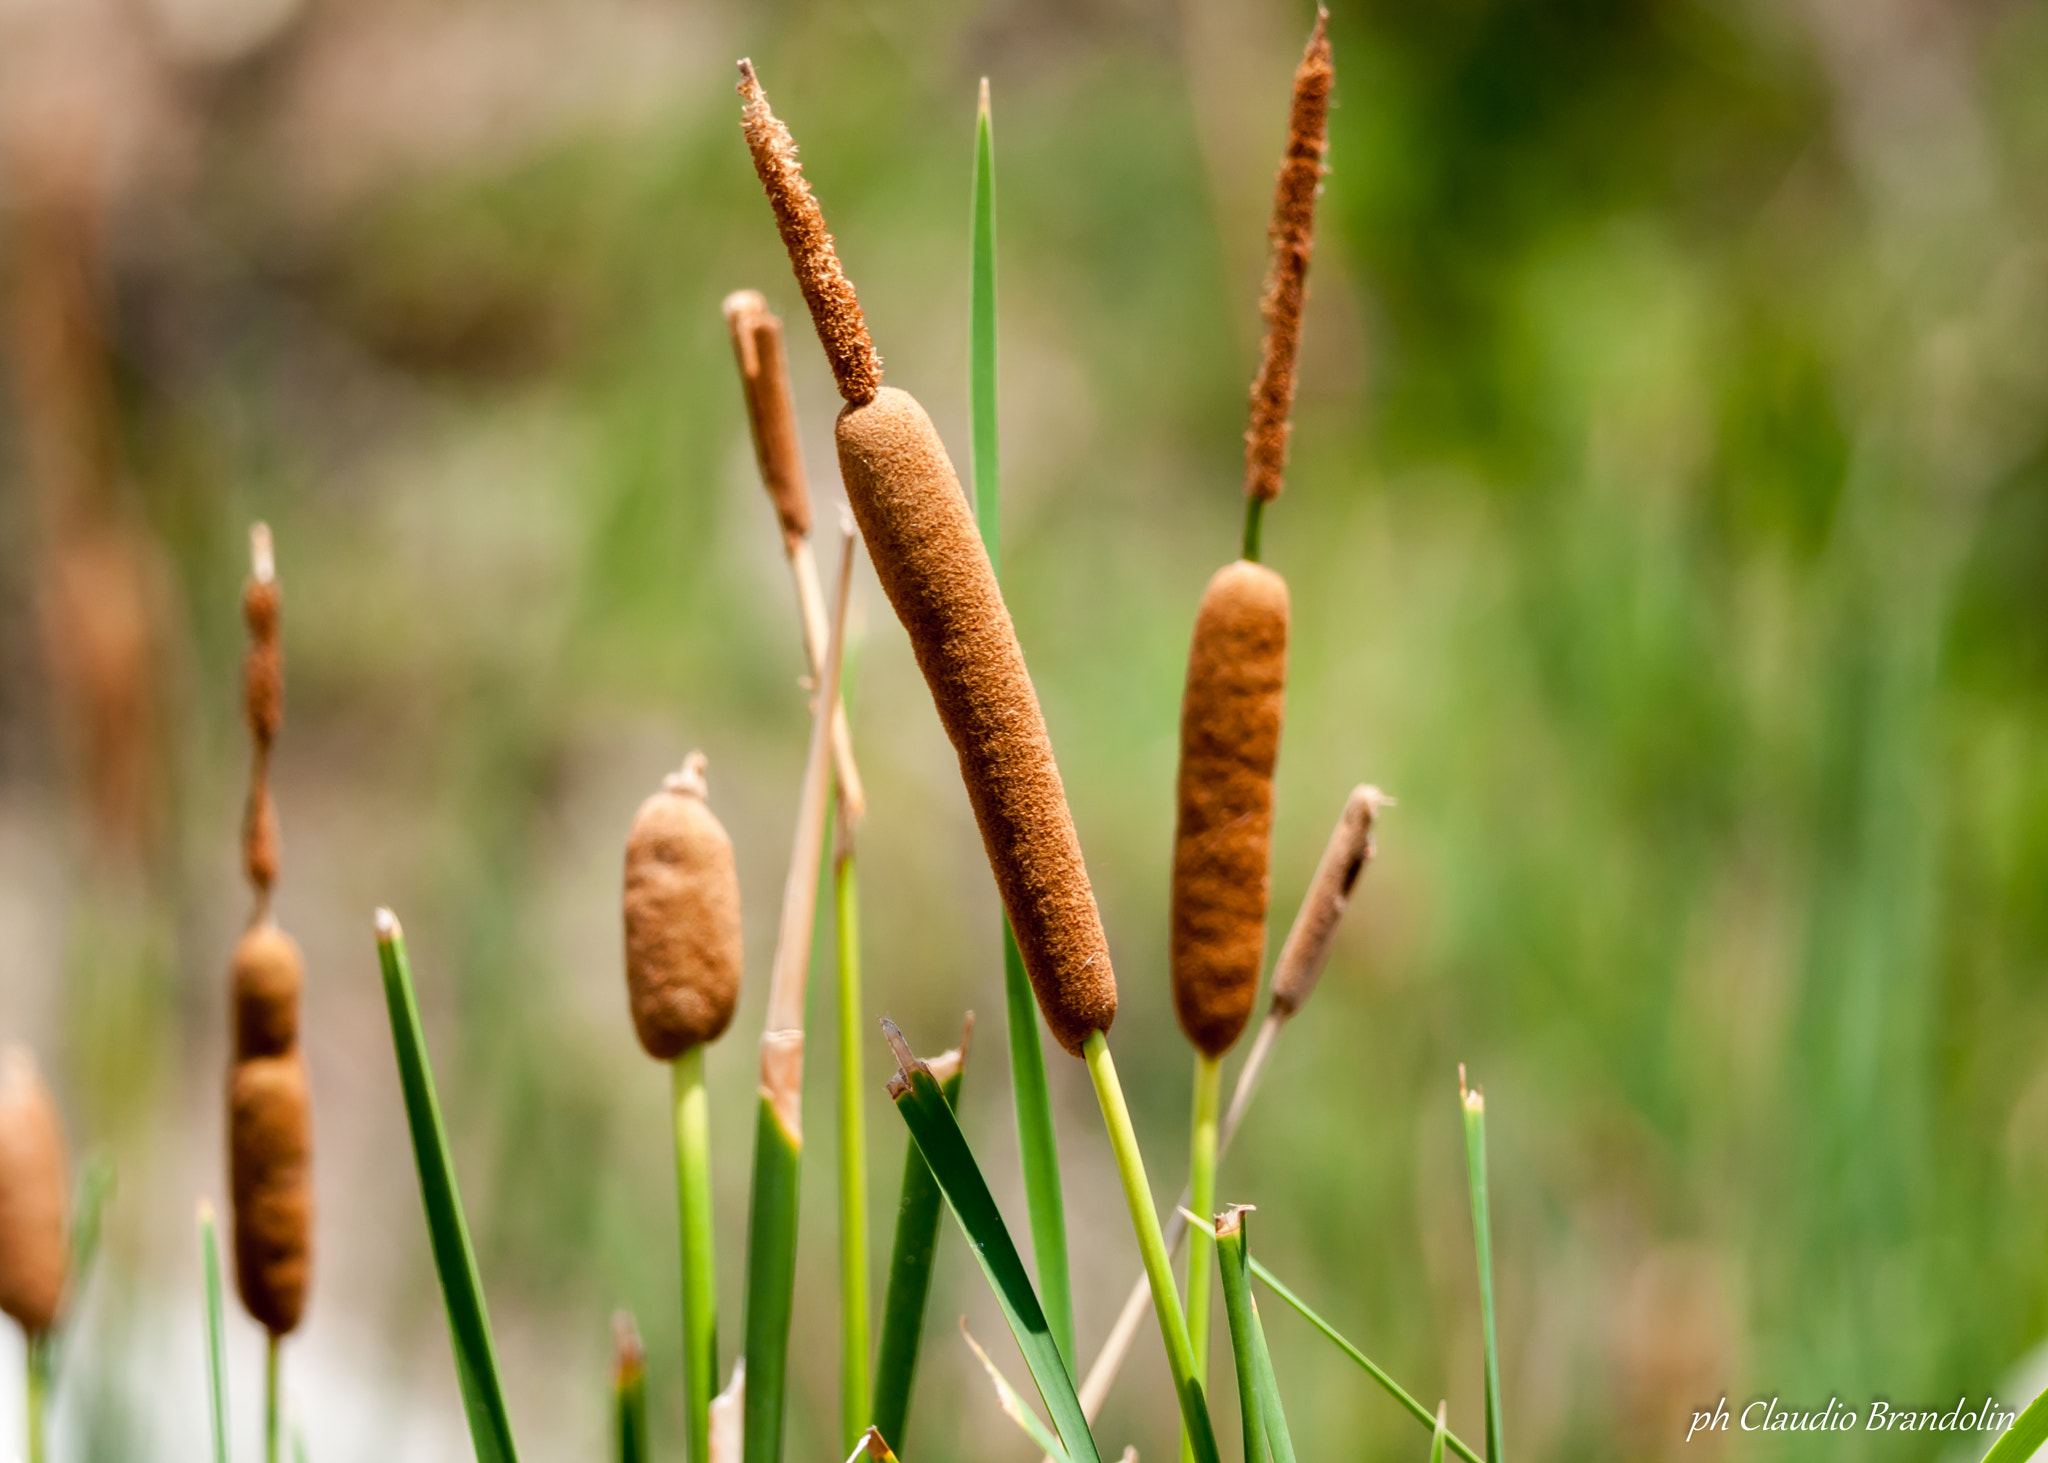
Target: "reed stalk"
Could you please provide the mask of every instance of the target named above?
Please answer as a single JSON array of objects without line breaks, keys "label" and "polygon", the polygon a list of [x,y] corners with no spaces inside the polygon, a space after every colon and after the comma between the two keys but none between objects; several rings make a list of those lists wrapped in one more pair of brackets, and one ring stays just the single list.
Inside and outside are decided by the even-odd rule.
[{"label": "reed stalk", "polygon": [[746,1375],[742,1436],[743,1463],[777,1463],[780,1458],[789,1332],[793,1308],[803,1137],[801,1115],[805,995],[816,904],[814,884],[820,864],[831,781],[831,714],[840,692],[846,614],[855,540],[850,523],[844,525],[831,636],[818,693],[784,895],[761,1050],[761,1079],[749,1221],[744,1352]]},{"label": "reed stalk", "polygon": [[672,1124],[677,1172],[686,1429],[689,1463],[709,1463],[709,1409],[717,1388],[716,1265],[707,1092],[704,1082],[704,1045],[696,1043],[671,1062]]},{"label": "reed stalk", "polygon": [[839,1152],[838,1157],[841,1297],[841,1436],[851,1445],[871,1421],[869,1245],[866,1142],[864,1118],[865,1079],[857,1029],[862,1010],[858,901],[852,824],[842,806],[838,820],[833,874],[836,927]]},{"label": "reed stalk", "polygon": [[27,1463],[46,1463],[46,1418],[49,1384],[44,1345],[39,1338],[28,1338],[24,1349],[25,1369],[25,1411]]},{"label": "reed stalk", "polygon": [[228,1463],[229,1453],[227,1418],[225,1334],[222,1278],[213,1209],[202,1201],[197,1212],[202,1258],[209,1414],[211,1423],[213,1463]]},{"label": "reed stalk", "polygon": [[265,1365],[265,1397],[264,1430],[266,1463],[279,1463],[281,1430],[280,1403],[280,1373],[279,1338],[274,1334],[267,1337]]},{"label": "reed stalk", "polygon": [[[1066,1226],[1057,1139],[1036,1005],[1020,951],[1006,913],[1003,920],[1002,959],[1014,1113],[1038,1286],[1056,1340],[1070,1369],[1077,1365]],[[977,527],[993,571],[1000,581],[1001,552],[995,200],[991,102],[987,78],[982,79],[979,92],[973,186],[970,285],[970,399],[972,420],[970,470]]]},{"label": "reed stalk", "polygon": [[1484,1390],[1487,1463],[1504,1463],[1501,1415],[1500,1381],[1485,1150],[1485,1104],[1481,1089],[1467,1086],[1465,1068],[1460,1064],[1459,1079],[1467,1155],[1484,1346]]},{"label": "reed stalk", "polygon": [[[1214,1212],[1218,1146],[1218,1111],[1220,1103],[1221,1059],[1198,1051],[1195,1069],[1189,1190],[1194,1213]],[[1189,1240],[1186,1291],[1187,1320],[1196,1379],[1206,1385],[1206,1363],[1209,1333],[1210,1265],[1213,1243],[1197,1231]],[[1192,1457],[1191,1440],[1183,1430],[1182,1451],[1184,1459]]]},{"label": "reed stalk", "polygon": [[1111,1140],[1131,1218],[1144,1263],[1183,1422],[1196,1463],[1221,1463],[1201,1381],[1197,1375],[1186,1324],[1172,1275],[1171,1264],[1127,1106],[1103,1032],[1097,1031],[1087,1038],[1083,1051]]}]

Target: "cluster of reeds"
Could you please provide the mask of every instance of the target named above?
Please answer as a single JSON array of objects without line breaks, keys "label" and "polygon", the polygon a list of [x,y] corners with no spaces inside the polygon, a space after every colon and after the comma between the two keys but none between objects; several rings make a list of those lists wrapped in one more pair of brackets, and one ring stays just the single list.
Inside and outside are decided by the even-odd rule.
[{"label": "cluster of reeds", "polygon": [[[1247,1463],[1292,1463],[1296,1455],[1252,1282],[1301,1314],[1431,1433],[1431,1456],[1499,1463],[1503,1455],[1481,1095],[1461,1082],[1485,1348],[1483,1451],[1466,1443],[1250,1254],[1250,1204],[1220,1204],[1218,1170],[1288,1024],[1312,997],[1388,801],[1369,783],[1351,788],[1272,970],[1266,1010],[1225,1106],[1222,1064],[1252,1021],[1265,971],[1275,773],[1282,738],[1290,612],[1286,580],[1260,561],[1263,513],[1281,493],[1334,70],[1323,16],[1298,66],[1272,217],[1263,353],[1251,393],[1242,553],[1210,579],[1195,614],[1182,706],[1168,925],[1173,1003],[1194,1055],[1187,1187],[1162,1221],[1108,1042],[1119,999],[1110,953],[1046,725],[999,582],[993,148],[986,82],[977,123],[971,260],[972,497],[925,410],[884,371],[818,203],[750,62],[740,62],[743,133],[843,404],[833,428],[846,499],[829,598],[818,565],[782,325],[758,291],[734,292],[724,305],[758,464],[782,536],[814,707],[760,1039],[743,1326],[723,1392],[704,1048],[731,1025],[746,964],[734,846],[714,811],[708,758],[693,750],[637,810],[626,839],[622,903],[627,1010],[641,1047],[672,1070],[687,1453],[691,1463],[780,1463],[795,1290],[804,1106],[806,991],[821,862],[827,861],[837,954],[834,988],[842,1447],[885,1461],[904,1449],[943,1209],[962,1229],[1031,1372],[1036,1407],[976,1347],[1003,1409],[1056,1463],[1098,1463],[1093,1422],[1149,1309],[1173,1374],[1186,1459],[1220,1463],[1207,1367],[1212,1298],[1220,1286]],[[853,554],[863,541],[953,746],[1002,905],[1006,1039],[1034,1266],[1029,1268],[956,1116],[973,1021],[953,1052],[925,1061],[885,1018],[894,1105],[909,1135],[877,1335],[869,1297],[868,1164],[861,1103],[870,1015],[861,995],[856,835],[865,804],[841,685]],[[271,1463],[280,1448],[279,1343],[301,1320],[310,1278],[310,1099],[299,1035],[300,953],[270,915],[279,854],[268,767],[284,706],[278,588],[268,532],[258,525],[243,609],[250,637],[243,700],[254,752],[242,850],[255,908],[232,960],[233,1056],[227,1113],[235,1275],[244,1305],[270,1336],[265,1435]],[[476,1458],[510,1463],[517,1451],[398,920],[379,909],[374,927],[427,1225]],[[40,1424],[67,1283],[90,1246],[86,1204],[67,1244],[65,1157],[53,1106],[25,1053],[0,1062],[0,1304],[30,1335],[30,1460],[42,1459]],[[1086,1064],[1118,1167],[1142,1267],[1121,1315],[1084,1373],[1074,1331],[1058,1153],[1039,1021],[1063,1050]],[[633,1318],[619,1315],[613,1380],[618,1457],[646,1458],[649,1378]],[[227,1459],[222,1290],[211,1212],[201,1208],[215,1458]]]}]

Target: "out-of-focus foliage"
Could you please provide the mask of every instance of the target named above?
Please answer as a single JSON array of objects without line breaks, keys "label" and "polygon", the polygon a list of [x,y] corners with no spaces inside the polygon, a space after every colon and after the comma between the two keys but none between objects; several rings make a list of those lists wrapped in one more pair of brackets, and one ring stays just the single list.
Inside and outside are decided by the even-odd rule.
[{"label": "out-of-focus foliage", "polygon": [[[788,318],[809,464],[831,498],[830,392],[738,137],[731,59],[749,53],[799,140],[894,380],[920,394],[965,462],[967,180],[976,77],[993,80],[1001,219],[1007,581],[1120,963],[1119,1060],[1161,1189],[1181,1176],[1189,1064],[1164,991],[1165,888],[1180,665],[1200,585],[1234,549],[1264,210],[1305,8],[1188,0],[1078,7],[415,0],[19,0],[0,13],[11,402],[0,423],[0,1026],[43,1047],[74,1128],[122,1167],[58,1436],[76,1457],[182,1456],[202,1435],[190,1200],[219,1190],[224,961],[239,920],[236,587],[250,518],[277,528],[291,703],[275,780],[285,841],[279,914],[306,944],[321,1206],[315,1300],[288,1369],[317,1459],[442,1456],[462,1435],[377,990],[369,910],[388,901],[406,918],[516,1421],[534,1456],[596,1456],[606,1429],[606,1316],[625,1303],[645,1322],[656,1453],[681,1438],[664,1076],[637,1055],[621,997],[616,883],[631,810],[696,745],[741,855],[753,986],[711,1067],[728,1345],[736,1338],[753,1046],[806,729],[794,612],[749,454],[718,301],[754,285]],[[2048,10],[2013,0],[1455,0],[1334,8],[1338,93],[1288,492],[1266,516],[1266,559],[1290,579],[1296,624],[1273,871],[1282,923],[1352,782],[1398,795],[1332,969],[1223,1173],[1222,1197],[1256,1202],[1265,1259],[1469,1438],[1479,1430],[1479,1343],[1452,1068],[1465,1059],[1489,1092],[1506,1427],[1519,1458],[1934,1457],[1912,1436],[1681,1441],[1691,1408],[1777,1395],[1794,1407],[1982,1398],[2048,1329],[2048,170]],[[872,808],[862,835],[870,998],[924,1049],[1002,1008],[994,902],[950,758],[901,635],[870,580],[853,707]],[[1083,1073],[1056,1057],[1084,1356],[1092,1354],[1137,1264]],[[943,1241],[917,1432],[935,1456],[1019,1458],[949,1320],[1003,1331],[953,1234]],[[1303,1451],[1420,1449],[1416,1429],[1285,1313],[1267,1318]],[[810,1163],[790,1456],[822,1456],[834,1428],[828,1123]],[[1171,1454],[1173,1405],[1149,1336],[1103,1421],[1104,1447]],[[997,1182],[1016,1168],[992,1023],[962,1117]],[[235,1397],[255,1399],[259,1342],[234,1334]],[[874,1046],[876,1173],[897,1164]],[[820,1114],[833,1077],[818,1039],[809,1078]]]}]

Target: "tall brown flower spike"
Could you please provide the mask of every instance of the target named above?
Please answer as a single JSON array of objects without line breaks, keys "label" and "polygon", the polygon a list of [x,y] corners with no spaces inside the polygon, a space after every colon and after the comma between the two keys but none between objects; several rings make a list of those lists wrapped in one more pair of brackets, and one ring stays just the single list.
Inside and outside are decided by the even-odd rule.
[{"label": "tall brown flower spike", "polygon": [[1116,1012],[1116,987],[1105,936],[1041,710],[1012,623],[959,479],[926,412],[908,393],[881,385],[880,366],[814,199],[796,166],[789,133],[771,112],[749,62],[740,65],[746,136],[800,284],[847,404],[834,426],[843,482],[881,585],[904,626],[956,755],[994,876],[1048,1028],[1077,1058],[1090,1034],[1108,1030]]},{"label": "tall brown flower spike", "polygon": [[642,1047],[657,1060],[672,1060],[691,1047],[716,1039],[729,1025],[737,1000],[743,967],[740,892],[732,842],[708,804],[704,754],[692,751],[680,772],[669,776],[637,812],[627,841],[623,901],[627,985],[631,1012]]},{"label": "tall brown flower spike", "polygon": [[882,386],[882,363],[867,332],[854,288],[843,272],[821,210],[804,177],[792,135],[771,110],[749,59],[739,61],[743,128],[757,172],[776,214],[778,227],[842,397],[855,406],[872,401]]},{"label": "tall brown flower spike", "polygon": [[1280,494],[1289,441],[1305,283],[1314,241],[1315,205],[1324,169],[1329,102],[1334,76],[1326,13],[1322,9],[1295,75],[1287,147],[1276,183],[1269,237],[1271,250],[1261,312],[1266,325],[1260,368],[1252,387],[1246,459],[1246,495],[1270,502]]},{"label": "tall brown flower spike", "polygon": [[258,522],[251,530],[252,574],[243,592],[243,613],[249,637],[243,668],[245,717],[252,742],[251,779],[244,819],[243,846],[245,872],[256,894],[258,919],[267,914],[271,891],[278,875],[279,847],[275,809],[268,786],[270,755],[283,721],[283,680],[279,630],[280,598],[275,578],[273,544],[268,526]]},{"label": "tall brown flower spike", "polygon": [[743,289],[728,296],[723,304],[737,359],[760,473],[774,505],[786,540],[802,540],[811,533],[811,508],[800,455],[794,407],[788,383],[782,321],[770,311],[761,293]]}]

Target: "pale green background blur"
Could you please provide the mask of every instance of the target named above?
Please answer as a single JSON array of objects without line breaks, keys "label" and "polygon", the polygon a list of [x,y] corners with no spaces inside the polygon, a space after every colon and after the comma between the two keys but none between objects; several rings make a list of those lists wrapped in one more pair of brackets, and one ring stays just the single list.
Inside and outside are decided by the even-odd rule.
[{"label": "pale green background blur", "polygon": [[[736,1340],[755,1042],[806,729],[794,611],[751,460],[718,301],[755,285],[786,315],[815,491],[831,501],[830,391],[738,134],[732,60],[750,54],[800,142],[894,380],[922,397],[964,467],[968,187],[975,80],[992,78],[999,151],[1006,579],[1119,961],[1117,1052],[1163,1198],[1182,1178],[1189,1063],[1164,991],[1165,890],[1181,662],[1200,585],[1233,551],[1267,196],[1307,9],[1265,0],[978,6],[582,0],[5,0],[0,15],[9,400],[0,442],[0,1035],[38,1048],[77,1142],[114,1159],[120,1183],[58,1426],[61,1459],[189,1459],[204,1449],[193,1201],[220,1194],[224,959],[246,910],[234,849],[246,753],[235,705],[247,523],[276,526],[291,691],[276,780],[286,848],[279,914],[307,947],[320,1209],[316,1294],[287,1369],[317,1463],[466,1456],[375,973],[369,912],[388,901],[405,920],[522,1442],[531,1459],[605,1457],[609,1313],[630,1305],[649,1335],[658,1456],[680,1457],[672,1190],[661,1074],[632,1042],[619,976],[618,858],[636,802],[698,746],[743,866],[751,986],[712,1064],[727,1351]],[[2014,1372],[2048,1329],[2048,7],[2005,0],[1439,0],[1336,7],[1337,96],[1289,485],[1265,532],[1296,613],[1272,880],[1282,927],[1349,785],[1372,779],[1399,797],[1330,971],[1223,1174],[1223,1197],[1257,1202],[1256,1249],[1470,1438],[1479,1436],[1478,1331],[1454,1082],[1465,1061],[1489,1094],[1508,1435],[1517,1459],[1946,1458],[1953,1439],[1680,1442],[1691,1408],[1776,1394],[1795,1407],[2028,1396]],[[1022,1233],[1002,1049],[995,904],[951,758],[900,631],[865,573],[853,718],[872,803],[862,842],[869,1002],[932,1050],[981,1013],[963,1118]],[[997,1315],[949,1224],[909,1455],[1030,1462],[956,1337],[960,1313],[1022,1379]],[[818,1001],[790,1460],[836,1457],[829,1049]],[[1083,1070],[1054,1052],[1085,1354],[1093,1355],[1137,1264]],[[1419,1459],[1428,1439],[1298,1320],[1266,1311],[1303,1454]],[[1173,1457],[1172,1398],[1149,1330],[1100,1429],[1106,1450]],[[885,1244],[903,1143],[868,1042],[877,1248]],[[260,1343],[232,1326],[236,1426],[255,1457]]]}]

